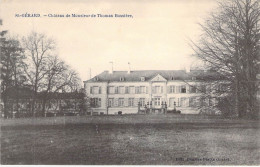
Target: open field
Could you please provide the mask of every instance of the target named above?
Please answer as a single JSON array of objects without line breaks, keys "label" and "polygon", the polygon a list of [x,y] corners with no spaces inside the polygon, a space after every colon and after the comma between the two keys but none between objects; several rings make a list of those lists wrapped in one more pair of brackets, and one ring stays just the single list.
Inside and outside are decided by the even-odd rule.
[{"label": "open field", "polygon": [[187,165],[192,164],[245,165],[260,165],[259,142],[259,124],[257,121],[235,120],[229,120],[218,117],[195,115],[124,115],[122,116],[100,116],[78,117],[63,117],[10,119],[6,120],[1,119],[1,164],[104,164],[150,164],[173,165],[182,164]]}]

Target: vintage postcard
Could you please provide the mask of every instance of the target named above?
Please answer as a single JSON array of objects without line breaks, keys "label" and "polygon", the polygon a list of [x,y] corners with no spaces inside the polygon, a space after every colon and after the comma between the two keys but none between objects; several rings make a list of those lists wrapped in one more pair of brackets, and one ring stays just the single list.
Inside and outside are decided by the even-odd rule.
[{"label": "vintage postcard", "polygon": [[0,100],[1,165],[207,165],[260,165],[259,124],[260,98],[260,55],[260,2],[256,0],[125,0],[54,0],[50,1],[36,0],[1,0],[0,5],[1,101]]}]

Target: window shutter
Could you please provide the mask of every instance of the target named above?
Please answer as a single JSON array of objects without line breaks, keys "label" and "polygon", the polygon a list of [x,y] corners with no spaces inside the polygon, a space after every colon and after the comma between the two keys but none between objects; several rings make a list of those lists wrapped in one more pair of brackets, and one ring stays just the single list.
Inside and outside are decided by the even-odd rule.
[{"label": "window shutter", "polygon": [[186,84],[184,88],[186,89],[186,93],[189,93],[189,86],[187,85]]},{"label": "window shutter", "polygon": [[93,94],[93,89],[94,88],[90,87],[90,94]]},{"label": "window shutter", "polygon": [[102,94],[102,87],[99,87],[99,94]]},{"label": "window shutter", "polygon": [[176,89],[176,93],[180,93],[181,86],[177,86]]},{"label": "window shutter", "polygon": [[98,98],[98,107],[101,107],[101,98]]},{"label": "window shutter", "polygon": [[126,99],[125,97],[124,102],[124,106],[127,107],[129,102],[127,97]]},{"label": "window shutter", "polygon": [[161,86],[161,93],[163,93],[163,86]]},{"label": "window shutter", "polygon": [[115,105],[115,99],[113,97],[112,104],[111,104],[113,108]]},{"label": "window shutter", "polygon": [[118,102],[119,100],[120,99],[116,98],[114,100],[114,106],[118,107],[116,106],[118,106]]},{"label": "window shutter", "polygon": [[115,94],[118,94],[118,87],[115,87]]},{"label": "window shutter", "polygon": [[186,98],[186,102],[185,107],[189,107],[189,104],[190,98]]},{"label": "window shutter", "polygon": [[134,106],[138,106],[138,98],[134,98]]},{"label": "window shutter", "polygon": [[155,93],[155,87],[153,85],[152,89],[152,93]]},{"label": "window shutter", "polygon": [[128,94],[129,92],[128,86],[126,86],[125,89],[125,94]]},{"label": "window shutter", "polygon": [[167,93],[173,93],[171,92],[170,91],[170,86],[167,86]]}]

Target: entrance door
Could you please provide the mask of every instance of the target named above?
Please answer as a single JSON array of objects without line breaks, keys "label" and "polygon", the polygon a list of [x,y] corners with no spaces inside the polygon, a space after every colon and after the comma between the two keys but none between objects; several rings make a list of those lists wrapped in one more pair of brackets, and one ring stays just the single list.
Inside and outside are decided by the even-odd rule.
[{"label": "entrance door", "polygon": [[154,99],[153,97],[153,101],[154,107],[156,107],[157,108],[161,106],[161,98],[159,97],[155,97]]}]

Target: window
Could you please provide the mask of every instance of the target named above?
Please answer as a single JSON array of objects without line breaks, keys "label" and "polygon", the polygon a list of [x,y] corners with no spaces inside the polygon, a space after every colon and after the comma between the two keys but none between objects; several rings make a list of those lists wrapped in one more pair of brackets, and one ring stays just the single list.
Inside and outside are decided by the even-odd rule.
[{"label": "window", "polygon": [[160,98],[153,98],[154,104],[155,106],[159,106],[161,101],[160,102]]},{"label": "window", "polygon": [[134,94],[135,92],[134,86],[130,86],[129,88],[129,92],[130,94]]},{"label": "window", "polygon": [[177,98],[177,101],[176,106],[180,106],[180,98]]},{"label": "window", "polygon": [[175,98],[170,98],[169,101],[169,107],[174,107]]},{"label": "window", "polygon": [[140,93],[142,94],[146,93],[145,88],[147,87],[143,86],[140,86]]},{"label": "window", "polygon": [[175,93],[175,86],[171,85],[169,88],[169,93]]},{"label": "window", "polygon": [[139,101],[141,107],[144,107],[145,105],[145,98],[140,98]]},{"label": "window", "polygon": [[154,86],[153,89],[153,93],[162,93],[163,91],[163,87],[159,86]]},{"label": "window", "polygon": [[206,92],[206,85],[201,85],[200,87],[200,91],[204,93]]},{"label": "window", "polygon": [[129,93],[129,89],[127,85],[125,88],[125,94],[128,94]]},{"label": "window", "polygon": [[101,98],[91,98],[91,107],[96,108],[101,107]]},{"label": "window", "polygon": [[183,107],[187,107],[188,105],[188,98],[184,97],[183,96],[180,100],[180,106]]},{"label": "window", "polygon": [[125,80],[124,77],[120,77],[120,81],[124,81]]},{"label": "window", "polygon": [[112,86],[110,86],[109,89],[109,94],[114,94],[115,92],[115,88]]},{"label": "window", "polygon": [[196,93],[196,87],[197,86],[194,85],[190,86],[190,90],[189,88],[190,93]]},{"label": "window", "polygon": [[115,94],[118,94],[118,87],[115,87]]},{"label": "window", "polygon": [[141,81],[145,81],[145,77],[141,77]]},{"label": "window", "polygon": [[219,84],[221,85],[217,85],[217,92],[221,92],[225,91],[224,86],[225,85]]},{"label": "window", "polygon": [[108,106],[111,107],[115,106],[114,105],[114,98],[109,98],[108,102]]},{"label": "window", "polygon": [[200,97],[199,102],[200,107],[206,106],[206,98],[204,97]]},{"label": "window", "polygon": [[186,86],[184,85],[182,86],[181,87],[181,93],[186,93]]},{"label": "window", "polygon": [[119,98],[118,102],[118,106],[121,107],[125,106],[124,105],[124,98]]},{"label": "window", "polygon": [[92,94],[99,94],[99,87],[98,86],[95,86],[91,87],[91,91],[90,89],[91,93]]},{"label": "window", "polygon": [[128,101],[128,106],[131,106],[129,107],[134,106],[134,98],[129,98]]},{"label": "window", "polygon": [[135,87],[135,92],[136,94],[140,94],[140,87]]},{"label": "window", "polygon": [[196,107],[197,106],[196,101],[196,97],[190,97],[189,100],[189,106],[192,107]]},{"label": "window", "polygon": [[125,92],[124,88],[125,87],[121,86],[119,88],[119,94],[124,94]]}]

